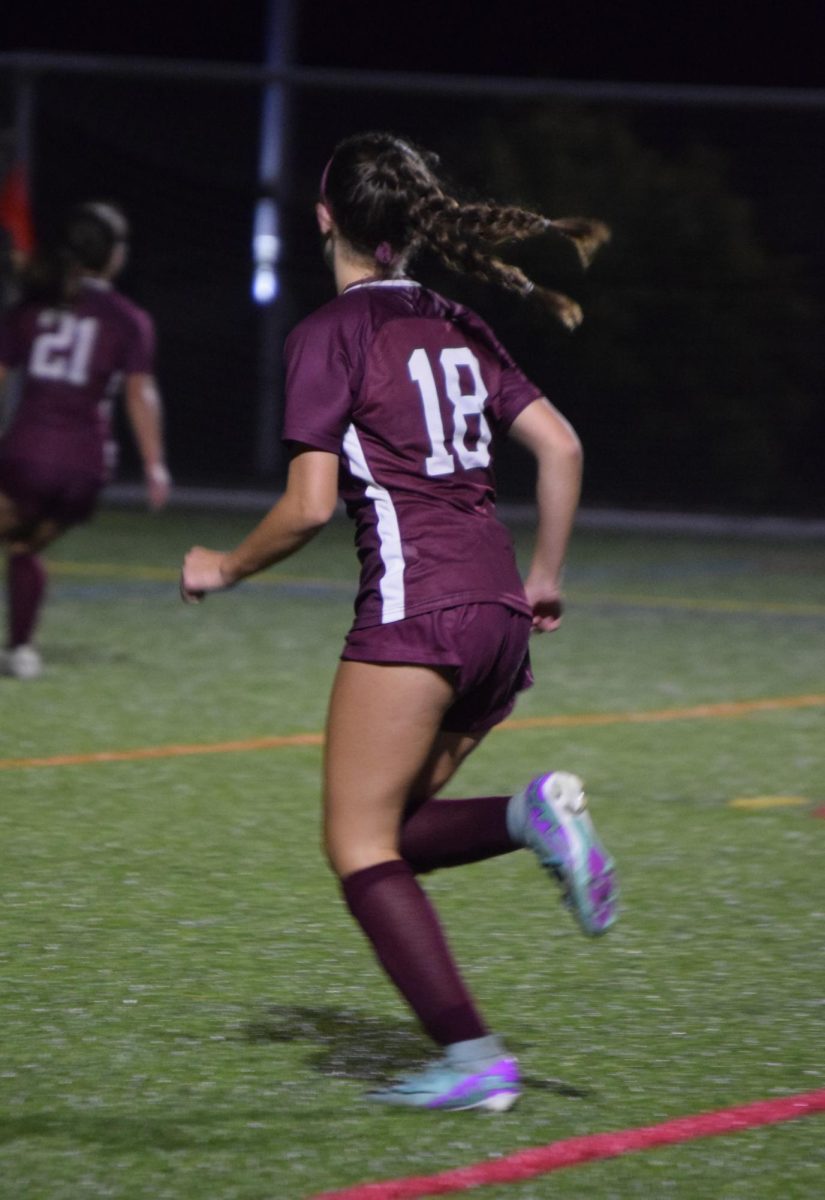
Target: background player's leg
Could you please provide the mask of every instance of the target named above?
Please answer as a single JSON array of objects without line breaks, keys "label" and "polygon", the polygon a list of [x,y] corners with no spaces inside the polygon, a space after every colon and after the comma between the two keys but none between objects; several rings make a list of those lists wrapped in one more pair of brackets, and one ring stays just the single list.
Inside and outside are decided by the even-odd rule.
[{"label": "background player's leg", "polygon": [[10,650],[31,643],[46,591],[46,572],[44,564],[37,554],[11,551],[8,556],[7,567],[8,614],[8,646]]},{"label": "background player's leg", "polygon": [[40,656],[32,644],[46,595],[47,575],[45,565],[37,552],[56,538],[62,531],[62,527],[51,520],[44,520],[23,538],[18,536],[8,544],[6,584],[7,590],[7,650],[5,665],[7,672],[20,679],[32,679],[40,674],[42,667]]}]

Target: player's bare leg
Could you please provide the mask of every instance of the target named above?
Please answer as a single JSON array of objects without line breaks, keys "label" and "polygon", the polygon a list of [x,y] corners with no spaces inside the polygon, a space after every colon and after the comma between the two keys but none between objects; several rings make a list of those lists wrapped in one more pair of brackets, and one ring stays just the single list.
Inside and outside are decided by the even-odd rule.
[{"label": "player's bare leg", "polygon": [[427,774],[448,777],[447,756],[436,752],[441,721],[455,694],[446,675],[425,666],[344,661],[340,664],[330,699],[327,727],[324,779],[325,848],[335,872],[342,878],[358,870],[398,857],[398,835],[402,815],[413,790]]},{"label": "player's bare leg", "polygon": [[427,667],[346,662],[340,664],[330,702],[325,760],[325,845],[330,861],[341,879],[345,900],[375,950],[382,965],[433,1040],[445,1049],[444,1058],[423,1072],[416,1072],[372,1096],[378,1101],[395,1105],[446,1109],[481,1107],[501,1112],[513,1104],[519,1093],[517,1064],[483,1022],[459,974],[436,915],[408,864],[399,857],[399,824],[413,788],[436,760],[443,775],[450,761],[437,752],[441,720],[455,697],[447,675]]},{"label": "player's bare leg", "polygon": [[410,795],[411,802],[415,806],[437,796],[453,776],[464,761],[480,744],[486,734],[471,734],[443,731],[438,734],[429,756],[413,785]]}]

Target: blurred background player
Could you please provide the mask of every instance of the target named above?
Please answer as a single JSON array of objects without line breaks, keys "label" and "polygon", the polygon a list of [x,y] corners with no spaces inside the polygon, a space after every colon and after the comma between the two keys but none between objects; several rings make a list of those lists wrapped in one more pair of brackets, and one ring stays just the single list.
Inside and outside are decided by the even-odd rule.
[{"label": "blurred background player", "polygon": [[[587,934],[603,934],[616,918],[614,865],[593,831],[580,779],[563,771],[540,776],[518,794],[458,800],[435,798],[462,761],[513,708],[518,692],[530,684],[529,633],[555,630],[561,618],[561,572],[580,491],[581,447],[572,427],[526,378],[480,317],[405,277],[412,252],[424,246],[449,267],[545,302],[571,328],[582,318],[573,300],[536,287],[523,272],[492,255],[491,246],[549,232],[572,237],[585,261],[608,233],[599,222],[575,219],[555,222],[517,207],[461,202],[443,188],[432,156],[391,134],[359,134],[339,144],[324,173],[316,215],[339,295],[293,329],[286,346],[287,385],[284,436],[293,449],[285,495],[236,549],[227,553],[195,547],[185,557],[182,578],[184,600],[228,586],[297,551],[331,518],[340,492],[355,523],[361,575],[355,615],[333,686],[327,721],[324,779],[325,847],[347,903],[389,976],[443,1054],[433,1065],[371,1095],[382,1103],[439,1109],[508,1109],[520,1094],[518,1064],[483,1020],[458,971],[434,910],[415,875],[529,847],[562,888],[562,895]],[[538,471],[538,528],[532,564],[522,585],[509,535],[495,515],[492,442],[508,433],[534,454]]]},{"label": "blurred background player", "polygon": [[0,532],[7,558],[8,634],[2,669],[19,680],[37,677],[43,666],[33,640],[46,590],[46,570],[39,552],[71,526],[90,519],[109,473],[111,445],[110,406],[122,388],[128,417],[143,464],[149,507],[155,511],[166,505],[171,481],[166,467],[161,402],[153,374],[154,330],[150,316],[114,288],[113,281],[126,262],[129,227],[123,212],[111,203],[87,202],[69,212],[55,253],[34,259],[23,276],[21,300],[5,314],[0,329],[0,388],[16,369],[16,400],[9,424],[0,438]]}]

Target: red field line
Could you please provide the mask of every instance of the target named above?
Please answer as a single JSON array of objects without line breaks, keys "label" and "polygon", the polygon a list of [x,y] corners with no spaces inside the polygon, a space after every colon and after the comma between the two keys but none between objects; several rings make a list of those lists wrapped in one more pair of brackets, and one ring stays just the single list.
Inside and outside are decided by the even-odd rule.
[{"label": "red field line", "polygon": [[[773,712],[825,706],[825,694],[802,695],[728,702],[655,710],[545,716],[511,719],[492,732],[501,732],[539,728],[576,728],[700,719],[731,719],[766,712]],[[36,757],[0,759],[0,771],[87,765],[273,749],[300,746],[323,746],[324,736],[320,731],[288,735],[275,735],[211,743],[174,744],[127,749]]]},{"label": "red field line", "polygon": [[308,1200],[409,1200],[449,1194],[499,1183],[516,1183],[561,1169],[589,1162],[703,1138],[728,1135],[756,1127],[788,1121],[825,1112],[825,1089],[674,1119],[652,1126],[581,1136],[517,1152],[506,1157],[449,1170],[432,1175],[373,1182],[317,1194]]}]

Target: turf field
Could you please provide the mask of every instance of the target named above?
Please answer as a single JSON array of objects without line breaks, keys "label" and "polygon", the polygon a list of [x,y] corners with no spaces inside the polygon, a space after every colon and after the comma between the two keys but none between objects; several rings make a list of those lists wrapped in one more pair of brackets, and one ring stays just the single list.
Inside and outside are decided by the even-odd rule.
[{"label": "turf field", "polygon": [[[568,619],[560,633],[535,642],[536,686],[461,772],[450,795],[507,793],[553,765],[584,775],[597,821],[620,866],[624,911],[620,924],[601,942],[582,939],[527,852],[433,876],[427,882],[483,1010],[521,1060],[527,1086],[520,1104],[506,1115],[385,1112],[362,1101],[368,1086],[428,1057],[430,1048],[377,968],[337,895],[318,848],[319,745],[328,688],[354,593],[350,528],[337,522],[292,562],[197,608],[178,603],[175,578],[182,553],[192,542],[230,546],[252,522],[250,515],[173,511],[158,518],[112,508],[52,549],[53,587],[40,641],[49,672],[31,685],[0,679],[1,1024],[0,1087],[0,1195],[5,1200],[300,1200],[362,1182],[432,1174],[586,1134],[625,1129],[825,1088],[825,546],[815,543],[578,532],[570,555]],[[825,1193],[825,1115],[610,1159],[465,1194],[485,1200],[592,1197],[598,1200],[812,1200]]]}]

